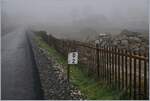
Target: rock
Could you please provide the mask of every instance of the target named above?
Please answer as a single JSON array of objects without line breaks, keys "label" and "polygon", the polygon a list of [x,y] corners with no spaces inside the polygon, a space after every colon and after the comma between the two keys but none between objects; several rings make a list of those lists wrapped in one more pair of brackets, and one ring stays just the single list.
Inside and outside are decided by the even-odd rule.
[{"label": "rock", "polygon": [[140,33],[136,32],[132,32],[127,30],[123,30],[119,35],[114,36],[113,41],[114,42],[110,43],[110,46],[117,46],[118,48],[122,48],[133,51],[141,51],[142,49],[143,53],[146,49],[149,49],[147,48],[148,44],[148,38],[147,38]]},{"label": "rock", "polygon": [[125,45],[126,47],[128,44],[128,40],[121,40],[121,44]]},{"label": "rock", "polygon": [[112,44],[116,46],[117,44],[118,46],[118,42],[116,41],[115,40]]},{"label": "rock", "polygon": [[132,39],[130,40],[137,42],[142,42],[140,41],[142,40],[137,37],[132,37]]}]

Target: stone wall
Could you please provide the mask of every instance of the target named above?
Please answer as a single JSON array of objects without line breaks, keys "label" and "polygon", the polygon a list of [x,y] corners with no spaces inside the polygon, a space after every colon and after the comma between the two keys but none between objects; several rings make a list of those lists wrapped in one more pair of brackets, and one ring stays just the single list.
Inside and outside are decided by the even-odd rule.
[{"label": "stone wall", "polygon": [[144,34],[136,32],[132,32],[127,30],[123,30],[119,35],[116,35],[112,37],[110,34],[107,34],[107,37],[99,37],[98,41],[99,39],[101,44],[102,45],[111,46],[115,46],[119,48],[126,49],[132,51],[138,51],[143,52],[148,51],[149,45],[149,38],[144,35]]}]

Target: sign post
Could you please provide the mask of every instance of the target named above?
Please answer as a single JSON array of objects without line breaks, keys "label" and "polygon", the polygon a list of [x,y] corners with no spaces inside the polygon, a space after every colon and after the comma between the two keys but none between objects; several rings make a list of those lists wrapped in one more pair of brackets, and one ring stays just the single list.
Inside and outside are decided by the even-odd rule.
[{"label": "sign post", "polygon": [[69,82],[70,75],[70,65],[68,63],[67,72],[67,78],[68,84],[70,81]]},{"label": "sign post", "polygon": [[70,74],[70,65],[74,64],[78,64],[78,52],[72,52],[68,53],[68,61],[67,74],[67,78],[69,84]]}]

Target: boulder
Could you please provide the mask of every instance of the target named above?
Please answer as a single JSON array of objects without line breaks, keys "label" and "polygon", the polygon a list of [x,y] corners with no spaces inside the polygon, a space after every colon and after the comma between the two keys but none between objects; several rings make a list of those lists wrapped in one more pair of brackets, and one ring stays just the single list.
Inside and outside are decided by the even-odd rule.
[{"label": "boulder", "polygon": [[126,46],[127,46],[129,42],[127,41],[129,40],[121,40],[121,44],[125,45]]}]

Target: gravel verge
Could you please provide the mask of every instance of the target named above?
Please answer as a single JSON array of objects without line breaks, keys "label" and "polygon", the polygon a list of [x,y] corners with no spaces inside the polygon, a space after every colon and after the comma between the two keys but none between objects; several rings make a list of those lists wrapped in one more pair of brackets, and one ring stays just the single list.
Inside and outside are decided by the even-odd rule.
[{"label": "gravel verge", "polygon": [[44,94],[44,99],[48,99],[61,100],[79,100],[84,99],[83,95],[81,93],[77,88],[70,84],[68,84],[66,75],[65,75],[63,66],[58,63],[57,62],[55,58],[56,57],[51,57],[46,55],[47,53],[48,52],[44,49],[39,48],[33,39],[35,36],[34,34],[30,32],[30,39],[35,60],[36,60],[36,64],[39,72],[41,84]]}]

